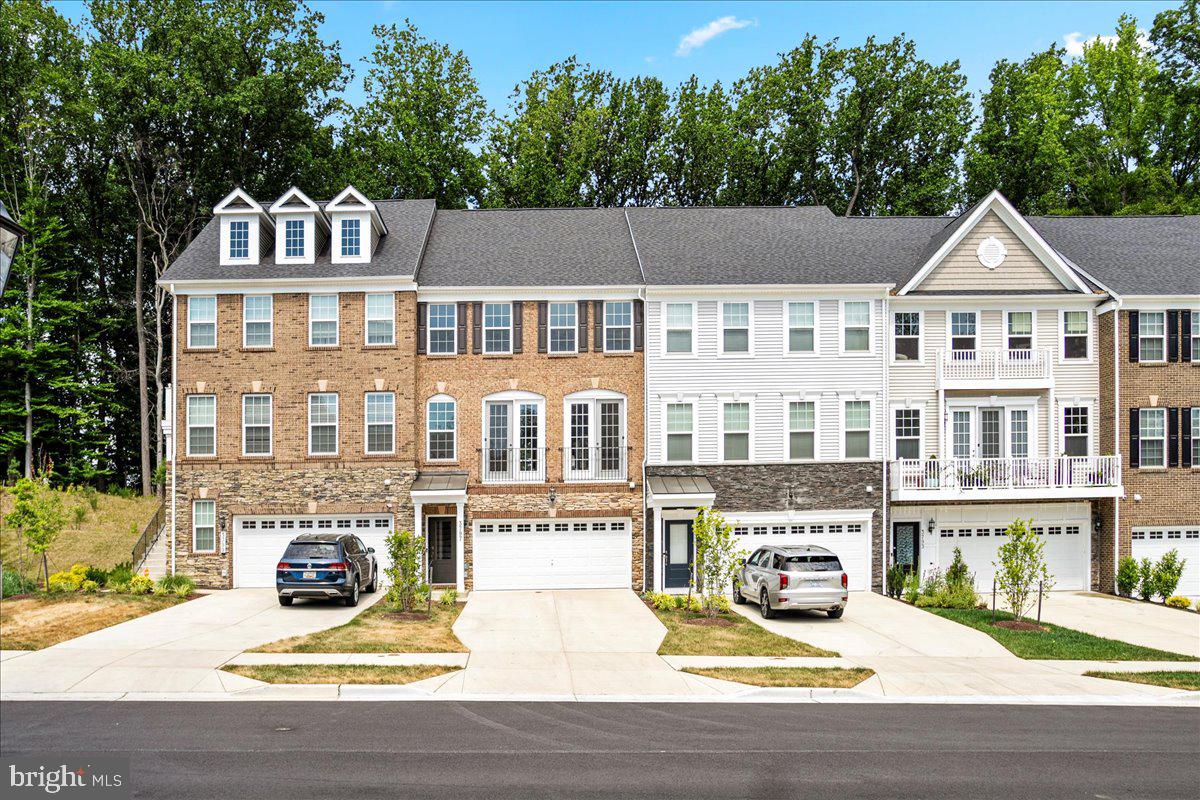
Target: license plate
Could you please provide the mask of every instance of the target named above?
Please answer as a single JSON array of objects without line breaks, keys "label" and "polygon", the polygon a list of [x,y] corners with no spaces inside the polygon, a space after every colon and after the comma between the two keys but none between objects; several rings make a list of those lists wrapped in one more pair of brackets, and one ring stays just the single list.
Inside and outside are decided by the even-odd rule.
[{"label": "license plate", "polygon": [[302,578],[307,580],[310,579],[316,579],[316,571],[303,571],[302,574]]}]

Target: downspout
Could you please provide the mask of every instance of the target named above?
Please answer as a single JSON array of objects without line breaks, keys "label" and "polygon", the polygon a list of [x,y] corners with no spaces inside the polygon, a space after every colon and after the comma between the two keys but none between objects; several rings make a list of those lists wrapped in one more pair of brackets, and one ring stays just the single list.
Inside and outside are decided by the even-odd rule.
[{"label": "downspout", "polygon": [[892,419],[890,407],[890,355],[887,350],[888,346],[888,328],[890,324],[890,303],[886,290],[883,297],[883,318],[881,326],[880,346],[881,362],[883,366],[883,399],[882,406],[884,418],[882,447],[881,516],[882,533],[881,542],[881,587],[885,596],[887,592],[888,544],[890,536],[888,521],[889,492],[888,483],[889,464],[888,457],[891,440],[890,424]]},{"label": "downspout", "polygon": [[1121,456],[1121,441],[1120,424],[1123,414],[1120,402],[1120,332],[1119,328],[1120,318],[1120,310],[1123,304],[1121,297],[1114,294],[1112,298],[1115,303],[1113,310],[1113,373],[1114,409],[1113,413],[1114,435],[1114,452],[1119,460],[1119,475],[1121,480],[1122,494],[1114,498],[1113,541],[1113,594],[1116,594],[1116,581],[1119,559],[1120,504],[1124,491],[1124,460]]},{"label": "downspout", "polygon": [[[643,450],[641,462],[642,490],[643,542],[643,592],[656,590],[654,583],[648,584],[645,573],[648,549],[651,561],[657,568],[657,514],[648,513],[648,458],[649,444],[648,427],[649,415],[648,349],[646,345],[646,318],[647,310],[645,286],[638,287],[637,296],[643,307],[643,347],[642,351],[643,363]],[[660,579],[656,568],[654,579],[655,583]]]},{"label": "downspout", "polygon": [[[172,440],[171,445],[171,539],[170,544],[171,562],[170,573],[176,575],[176,530],[177,498],[176,489],[178,436],[177,431],[178,421],[176,417],[178,406],[177,353],[178,331],[177,296],[173,283],[169,286],[172,296],[172,365],[171,418],[172,422],[171,429]],[[161,426],[161,418],[157,423]]]}]

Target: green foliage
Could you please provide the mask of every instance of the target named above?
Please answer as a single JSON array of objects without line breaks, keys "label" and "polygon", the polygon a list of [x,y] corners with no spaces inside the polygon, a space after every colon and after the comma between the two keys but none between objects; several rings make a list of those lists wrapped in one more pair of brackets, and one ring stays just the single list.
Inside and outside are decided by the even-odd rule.
[{"label": "green foliage", "polygon": [[1116,585],[1118,594],[1127,597],[1132,597],[1138,586],[1139,580],[1139,569],[1138,562],[1130,556],[1125,556],[1119,560],[1116,578]]},{"label": "green foliage", "polygon": [[955,547],[953,553],[952,565],[946,570],[946,584],[953,586],[961,585],[969,582],[973,582],[973,576],[968,567],[964,559],[960,548]]},{"label": "green foliage", "polygon": [[918,571],[914,570],[905,577],[902,591],[904,600],[910,603],[915,603],[921,593],[921,578]]},{"label": "green foliage", "polygon": [[1178,549],[1172,549],[1164,554],[1154,567],[1153,580],[1155,593],[1165,600],[1174,594],[1188,560],[1180,558]]},{"label": "green foliage", "polygon": [[675,596],[662,592],[650,592],[645,595],[645,600],[653,606],[656,610],[663,611],[670,611],[676,609],[676,601]]},{"label": "green foliage", "polygon": [[1044,555],[1045,541],[1036,535],[1031,527],[1032,520],[1028,521],[1017,519],[1008,528],[1004,543],[997,550],[997,560],[994,564],[997,590],[1004,598],[1007,608],[1020,621],[1031,608],[1039,590],[1048,591],[1053,588],[1054,580],[1048,569]]},{"label": "green foliage", "polygon": [[[702,607],[707,615],[712,616],[722,613],[720,600],[727,600],[726,593],[743,561],[743,553],[730,525],[719,512],[701,507],[697,512],[693,526],[695,549],[697,590],[701,599]],[[728,611],[727,601],[724,605],[724,611]]]},{"label": "green foliage", "polygon": [[157,595],[173,595],[186,598],[195,590],[195,581],[184,573],[175,573],[177,574],[164,576],[155,584],[153,592]]},{"label": "green foliage", "polygon": [[146,595],[151,593],[154,589],[154,581],[143,575],[135,575],[129,583],[128,588],[128,592],[133,595]]},{"label": "green foliage", "polygon": [[108,573],[105,582],[107,588],[121,590],[117,587],[122,585],[127,586],[134,576],[131,562],[127,561],[116,565]]},{"label": "green foliage", "polygon": [[87,565],[76,563],[70,569],[50,574],[48,582],[48,590],[52,592],[69,592],[78,591],[84,582],[89,579],[88,574],[90,569]]},{"label": "green foliage", "polygon": [[87,515],[87,508],[84,506],[75,506],[72,510],[72,516],[75,527],[77,528],[81,526]]},{"label": "green foliage", "polygon": [[1165,604],[1170,607],[1188,610],[1191,606],[1191,601],[1189,598],[1181,596],[1174,595],[1172,596],[1168,596],[1165,600]]},{"label": "green foliage", "polygon": [[456,588],[450,587],[442,590],[439,598],[439,602],[442,606],[449,607],[454,607],[457,603],[458,597]]},{"label": "green foliage", "polygon": [[955,547],[955,555],[951,567],[944,572],[937,568],[930,570],[919,584],[920,588],[906,594],[906,598],[920,608],[956,608],[960,609],[975,608],[979,602],[974,587],[974,577],[963,559],[960,549]]},{"label": "green foliage", "polygon": [[48,563],[45,555],[52,545],[65,525],[65,519],[60,495],[49,490],[44,481],[21,478],[15,486],[13,508],[5,518],[6,524],[19,529],[23,535],[26,546],[34,555],[42,556],[43,574],[49,587]]},{"label": "green foliage", "polygon": [[420,567],[423,545],[421,539],[410,531],[395,530],[388,534],[385,543],[392,565],[384,571],[391,582],[386,595],[386,601],[398,611],[407,612],[412,611],[421,600],[418,595],[423,585]]},{"label": "green foliage", "polygon": [[94,581],[101,585],[105,583],[109,573],[102,568],[90,565],[86,567],[85,579]]},{"label": "green foliage", "polygon": [[168,467],[166,461],[160,461],[154,471],[152,478],[153,485],[160,487],[164,487],[166,484]]},{"label": "green foliage", "polygon": [[1137,591],[1138,595],[1142,600],[1147,601],[1151,600],[1157,592],[1156,576],[1153,561],[1147,557],[1142,559],[1139,565]]},{"label": "green foliage", "polygon": [[99,592],[100,585],[97,581],[91,580],[84,580],[80,587],[83,593],[88,594],[95,594]]},{"label": "green foliage", "polygon": [[2,575],[2,588],[0,588],[0,596],[5,597],[30,593],[36,590],[37,586],[35,582],[16,571],[4,569]]}]

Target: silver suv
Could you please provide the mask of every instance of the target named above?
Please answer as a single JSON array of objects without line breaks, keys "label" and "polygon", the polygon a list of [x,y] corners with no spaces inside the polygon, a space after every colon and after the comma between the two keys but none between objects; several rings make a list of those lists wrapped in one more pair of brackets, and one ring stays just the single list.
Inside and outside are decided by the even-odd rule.
[{"label": "silver suv", "polygon": [[848,600],[848,578],[837,556],[823,546],[767,546],[760,548],[746,560],[734,581],[733,596],[735,604],[743,604],[750,600],[759,604],[763,618],[772,619],[780,610],[825,610],[830,618],[838,619],[842,616]]}]

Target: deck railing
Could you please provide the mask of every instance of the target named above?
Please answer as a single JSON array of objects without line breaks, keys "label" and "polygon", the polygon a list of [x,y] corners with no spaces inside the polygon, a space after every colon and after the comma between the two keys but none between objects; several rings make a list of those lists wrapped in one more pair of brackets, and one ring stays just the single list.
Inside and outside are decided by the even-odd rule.
[{"label": "deck railing", "polygon": [[965,458],[935,459],[901,459],[891,462],[890,480],[892,488],[900,490],[957,490],[984,493],[990,490],[1005,489],[1072,488],[1102,488],[1119,486],[1121,479],[1120,455],[1043,458]]},{"label": "deck railing", "polygon": [[483,483],[498,484],[543,483],[546,479],[546,447],[500,446],[488,445],[479,450],[480,458],[480,470]]},{"label": "deck railing", "polygon": [[563,482],[614,481],[625,481],[627,476],[628,448],[621,444],[601,445],[596,446],[570,445],[563,448]]},{"label": "deck railing", "polygon": [[983,348],[971,350],[939,350],[938,361],[938,381],[1049,381],[1052,376],[1052,357],[1050,349],[1026,349]]}]

